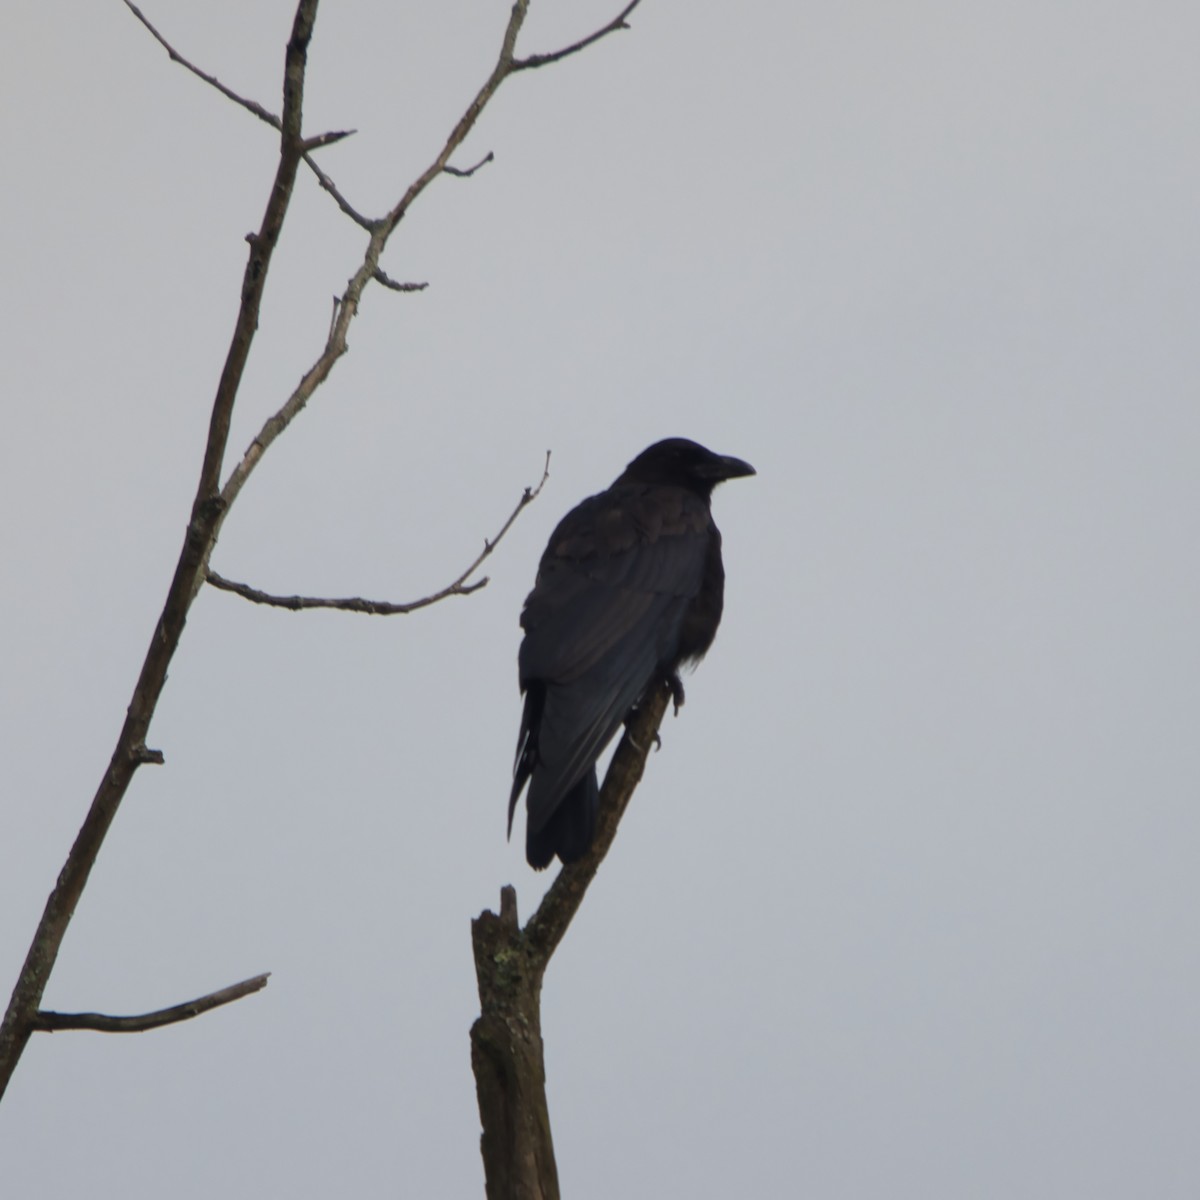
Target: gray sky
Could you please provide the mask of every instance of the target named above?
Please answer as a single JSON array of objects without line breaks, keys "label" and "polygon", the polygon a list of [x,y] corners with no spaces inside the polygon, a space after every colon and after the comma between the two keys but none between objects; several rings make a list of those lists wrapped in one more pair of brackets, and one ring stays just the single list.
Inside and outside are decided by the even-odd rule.
[{"label": "gray sky", "polygon": [[[152,732],[168,763],[136,777],[69,934],[45,1003],[60,1010],[147,1011],[271,969],[266,992],[202,1019],[138,1038],[65,1033],[32,1043],[0,1112],[0,1171],[12,1196],[481,1196],[467,1030],[477,1008],[467,922],[512,880],[527,916],[546,885],[502,834],[517,719],[517,612],[552,524],[653,439],[680,433],[753,461],[760,474],[716,493],[729,577],[725,623],[545,984],[547,1067],[560,1178],[571,1199],[678,1196],[1195,1198],[1200,1189],[1200,870],[1200,565],[1200,220],[1200,12],[1193,3],[801,4],[645,0],[629,33],[506,85],[459,160],[497,155],[472,181],[438,180],[394,238],[386,269],[432,285],[419,297],[370,291],[334,378],[261,466],[226,525],[213,565],[268,590],[412,599],[452,579],[553,455],[551,480],[490,564],[487,590],[406,619],[273,612],[209,591],[195,605]],[[5,994],[110,751],[178,551],[246,253],[274,168],[274,135],[172,64],[121,4],[15,0],[0,53],[5,312],[0,497],[7,515],[0,690],[6,780],[0,866],[0,966]],[[306,129],[358,128],[321,160],[361,209],[380,212],[429,161],[495,59],[506,3],[352,1],[323,8],[310,61]],[[316,354],[362,237],[305,178],[281,243],[231,443],[238,454]],[[230,85],[275,109],[291,0],[146,0],[145,11],[179,47]],[[618,4],[534,5],[522,49],[548,50],[603,24]]]}]

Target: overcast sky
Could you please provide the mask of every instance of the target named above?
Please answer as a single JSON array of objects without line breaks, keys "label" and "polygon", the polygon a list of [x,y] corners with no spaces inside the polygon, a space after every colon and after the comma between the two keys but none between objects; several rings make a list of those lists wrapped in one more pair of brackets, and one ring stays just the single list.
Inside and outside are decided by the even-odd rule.
[{"label": "overcast sky", "polygon": [[[506,84],[458,159],[497,158],[471,180],[439,179],[406,218],[385,259],[389,274],[431,284],[420,296],[369,290],[335,375],[259,468],[227,522],[213,566],[268,590],[411,600],[453,579],[553,456],[548,485],[488,565],[489,587],[409,618],[269,611],[210,589],[195,604],[149,739],[167,763],[138,773],[101,855],[45,998],[57,1010],[149,1011],[270,969],[266,991],[201,1019],[135,1038],[70,1032],[33,1039],[0,1111],[0,1179],[12,1197],[472,1197],[484,1189],[467,1030],[477,1011],[468,922],[513,881],[526,917],[547,885],[503,834],[519,708],[517,614],[552,525],[654,439],[685,434],[759,468],[715,495],[729,578],[724,623],[546,980],[543,1003],[551,1111],[563,1194],[573,1199],[743,1196],[1194,1200],[1200,1192],[1200,394],[1200,11],[1193,1],[949,3],[644,0],[629,32]],[[4,302],[0,494],[5,516],[0,702],[5,778],[0,866],[0,985],[5,995],[110,752],[178,554],[245,261],[275,167],[276,136],[170,61],[119,0],[12,1],[0,54]],[[320,160],[361,210],[382,212],[427,164],[493,64],[509,7],[501,0],[325,4],[310,54],[305,130],[358,129]],[[303,175],[273,270],[230,444],[237,455],[315,357],[364,239]],[[143,0],[164,35],[223,81],[276,110],[292,0]],[[606,22],[619,3],[534,1],[521,51],[552,50]]]}]

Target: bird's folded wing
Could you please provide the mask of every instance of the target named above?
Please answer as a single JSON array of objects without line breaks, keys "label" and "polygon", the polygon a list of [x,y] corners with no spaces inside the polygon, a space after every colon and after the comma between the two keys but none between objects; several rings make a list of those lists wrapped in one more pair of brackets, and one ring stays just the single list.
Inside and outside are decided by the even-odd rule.
[{"label": "bird's folded wing", "polygon": [[655,489],[652,495],[636,491],[616,504],[610,492],[583,503],[556,528],[540,564],[537,582],[525,605],[521,623],[527,633],[520,652],[520,677],[565,683],[587,673],[604,658],[613,657],[611,674],[640,660],[649,644],[659,658],[670,656],[676,622],[663,619],[673,600],[689,601],[699,593],[708,543],[709,515],[703,503],[678,489]]},{"label": "bird's folded wing", "polygon": [[629,713],[653,679],[659,658],[654,642],[653,627],[657,619],[674,619],[670,610],[685,603],[677,598],[660,596],[647,616],[645,629],[634,627],[586,672],[565,683],[546,683],[537,741],[538,770],[532,780],[528,804],[531,827],[538,830],[554,810],[561,798],[591,769],[595,761],[620,728]]},{"label": "bird's folded wing", "polygon": [[526,632],[519,657],[521,682],[537,680],[546,688],[537,739],[538,770],[528,798],[531,827],[537,829],[595,761],[653,677],[659,663],[673,659],[685,611],[700,590],[709,535],[708,507],[681,490],[662,488],[614,497],[611,492],[585,503],[566,517],[552,536],[521,619]]}]

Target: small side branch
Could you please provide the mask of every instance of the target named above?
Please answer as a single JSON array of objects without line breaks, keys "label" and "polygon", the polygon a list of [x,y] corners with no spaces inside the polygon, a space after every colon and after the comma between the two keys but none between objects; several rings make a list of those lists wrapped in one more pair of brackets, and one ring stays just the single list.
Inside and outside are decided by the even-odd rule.
[{"label": "small side branch", "polygon": [[171,1007],[140,1015],[116,1016],[90,1012],[80,1013],[64,1013],[42,1010],[35,1015],[32,1022],[33,1031],[54,1032],[68,1030],[86,1030],[121,1033],[142,1032],[187,1020],[257,992],[266,986],[270,973],[265,973],[192,1000]]},{"label": "small side branch", "polygon": [[229,100],[242,107],[278,131],[282,130],[282,123],[280,118],[255,101],[239,95],[222,83],[214,76],[202,70],[187,59],[174,48],[131,0],[123,0],[127,7],[139,21],[165,50],[171,59],[214,88]]},{"label": "small side branch", "polygon": [[387,288],[399,292],[417,292],[425,290],[429,286],[427,282],[403,282],[392,279],[381,267],[376,267],[373,276],[375,280]]},{"label": "small side branch", "polygon": [[315,176],[321,188],[331,196],[341,211],[355,223],[368,232],[372,232],[379,221],[367,217],[352,206],[327,173],[322,170],[310,153],[306,151],[302,156],[303,160]]},{"label": "small side branch", "polygon": [[467,595],[484,587],[488,582],[487,578],[468,584],[455,583],[431,595],[412,602],[398,603],[371,600],[359,597],[327,598],[296,595],[287,596],[268,593],[244,583],[228,579],[209,568],[206,575],[207,582],[216,588],[236,594],[252,602],[293,611],[316,609],[331,609],[375,615],[397,615],[409,613],[428,606],[454,595]]},{"label": "small side branch", "polygon": [[536,499],[548,479],[550,454],[547,450],[542,478],[536,486],[526,488],[516,506],[496,536],[484,542],[484,548],[471,564],[452,582],[438,591],[415,601],[399,603],[370,600],[359,597],[327,598],[296,595],[287,596],[268,593],[244,583],[231,580],[208,568],[205,577],[207,582],[216,588],[234,593],[252,602],[294,611],[317,609],[331,609],[375,615],[402,615],[427,607],[453,596],[468,595],[486,586],[489,581],[488,576],[468,583],[470,577],[494,551],[524,509]]},{"label": "small side branch", "polygon": [[165,759],[162,751],[149,748],[140,743],[130,748],[129,755],[131,761],[138,765],[165,765]]},{"label": "small side branch", "polygon": [[535,68],[559,61],[584,49],[615,31],[630,29],[626,19],[638,5],[641,0],[631,0],[622,11],[607,24],[590,35],[566,47],[554,52],[539,54],[512,60],[512,70],[517,71]]},{"label": "small side branch", "polygon": [[494,153],[490,150],[482,159],[470,168],[460,169],[447,164],[443,168],[444,173],[460,178],[468,178],[472,176],[481,168],[494,160]]},{"label": "small side branch", "polygon": [[340,131],[331,131],[305,139],[301,144],[302,152],[306,153],[335,144],[355,134],[357,130],[342,130]]}]

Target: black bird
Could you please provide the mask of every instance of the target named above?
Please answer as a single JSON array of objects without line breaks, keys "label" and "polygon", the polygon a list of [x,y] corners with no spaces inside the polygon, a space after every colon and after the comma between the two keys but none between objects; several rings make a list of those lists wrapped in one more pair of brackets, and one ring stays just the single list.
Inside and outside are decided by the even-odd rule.
[{"label": "black bird", "polygon": [[519,652],[519,683],[525,698],[508,813],[509,835],[517,800],[528,780],[526,855],[531,866],[542,870],[557,855],[566,864],[585,854],[593,838],[599,801],[595,761],[649,688],[669,685],[678,708],[684,698],[678,668],[699,661],[713,642],[722,614],[724,581],[720,534],[709,511],[712,489],[723,480],[756,474],[748,462],[715,454],[691,440],[674,438],[655,443],[635,458],[607,490],[584,500],[557,525],[540,562],[535,585],[525,602],[520,621],[525,633]]}]

